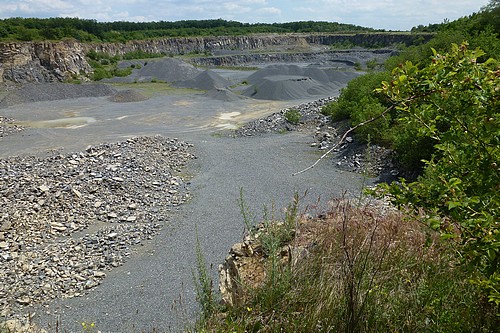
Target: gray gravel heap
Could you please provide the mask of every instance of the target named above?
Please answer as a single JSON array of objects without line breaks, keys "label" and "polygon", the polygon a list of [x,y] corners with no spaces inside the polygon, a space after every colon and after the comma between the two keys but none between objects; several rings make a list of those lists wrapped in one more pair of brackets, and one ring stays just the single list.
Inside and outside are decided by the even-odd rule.
[{"label": "gray gravel heap", "polygon": [[193,156],[190,152],[192,145],[178,140],[156,136],[133,138],[121,143],[105,144],[88,148],[83,152],[64,155],[58,154],[44,158],[30,156],[12,157],[0,160],[0,268],[0,316],[6,318],[19,315],[24,307],[59,297],[75,297],[98,285],[106,275],[106,271],[123,263],[133,250],[133,246],[153,237],[165,223],[171,210],[184,202],[189,196],[187,185],[177,174]]},{"label": "gray gravel heap", "polygon": [[71,99],[85,97],[99,97],[112,95],[116,93],[116,89],[108,85],[95,83],[83,84],[51,83],[45,83],[41,84],[32,83],[21,86],[19,89],[12,91],[4,97],[4,99],[0,101],[0,107],[7,107],[18,104],[45,101]]},{"label": "gray gravel heap", "polygon": [[0,139],[9,135],[17,133],[25,129],[21,126],[17,125],[14,124],[15,120],[11,118],[0,116]]},{"label": "gray gravel heap", "polygon": [[108,100],[113,102],[120,103],[138,102],[147,100],[148,98],[139,92],[135,90],[131,89],[127,89],[125,90],[119,91],[113,95],[109,97],[108,96]]},{"label": "gray gravel heap", "polygon": [[191,79],[203,72],[203,71],[179,59],[171,58],[159,58],[155,59],[150,59],[142,61],[127,61],[119,65],[120,68],[125,68],[132,65],[135,67],[130,75],[125,77],[115,77],[102,80],[104,82],[123,82],[127,83],[138,82],[148,82],[157,81],[172,82],[183,81]]},{"label": "gray gravel heap", "polygon": [[209,90],[217,88],[224,88],[230,86],[232,82],[224,78],[217,73],[211,70],[206,70],[195,77],[187,80],[174,83],[174,86],[179,87],[196,89],[203,90]]}]

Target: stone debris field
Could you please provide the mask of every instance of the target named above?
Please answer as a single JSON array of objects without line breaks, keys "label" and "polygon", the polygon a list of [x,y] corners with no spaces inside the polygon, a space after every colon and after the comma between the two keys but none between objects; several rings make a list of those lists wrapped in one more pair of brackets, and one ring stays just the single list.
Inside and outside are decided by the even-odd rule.
[{"label": "stone debris field", "polygon": [[131,246],[140,244],[154,235],[165,223],[166,214],[189,197],[187,185],[177,174],[194,156],[191,152],[191,145],[180,140],[157,136],[130,139],[124,142],[90,147],[82,152],[64,155],[56,153],[52,156],[44,158],[30,157],[13,157],[0,160],[0,283],[0,316],[7,317],[18,312],[23,306],[46,301],[58,297],[75,297],[83,294],[89,289],[99,284],[106,275],[106,271],[121,264],[132,251]]}]

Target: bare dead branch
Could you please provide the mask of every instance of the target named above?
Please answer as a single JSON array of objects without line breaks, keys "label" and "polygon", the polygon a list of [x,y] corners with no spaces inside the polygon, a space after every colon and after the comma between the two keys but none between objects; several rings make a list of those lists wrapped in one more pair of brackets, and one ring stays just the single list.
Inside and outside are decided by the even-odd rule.
[{"label": "bare dead branch", "polygon": [[337,143],[325,153],[317,160],[313,164],[306,168],[302,170],[292,174],[292,176],[295,176],[305,172],[313,168],[322,160],[343,143],[348,135],[353,131],[360,127],[361,127],[378,119],[382,117],[387,113],[394,108],[394,104],[386,109],[381,113],[380,114],[373,117],[372,118],[360,123],[353,127],[352,127],[344,133],[339,142]]}]

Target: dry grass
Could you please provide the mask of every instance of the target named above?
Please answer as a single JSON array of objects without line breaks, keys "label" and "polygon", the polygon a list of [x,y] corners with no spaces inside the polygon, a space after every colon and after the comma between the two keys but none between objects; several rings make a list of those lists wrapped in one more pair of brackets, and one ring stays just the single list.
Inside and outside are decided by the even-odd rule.
[{"label": "dry grass", "polygon": [[344,200],[334,200],[327,214],[315,219],[301,219],[297,225],[290,247],[303,249],[301,259],[295,264],[291,261],[283,261],[279,267],[267,266],[275,272],[267,272],[267,276],[274,276],[272,283],[262,283],[259,288],[251,289],[244,302],[236,306],[223,308],[213,316],[199,323],[197,331],[214,332],[427,332],[494,332],[498,323],[492,310],[476,288],[468,282],[474,272],[466,272],[455,264],[454,250],[449,247],[449,242],[442,242],[438,235],[420,223],[417,218],[407,216],[398,211],[371,206],[357,207]]}]

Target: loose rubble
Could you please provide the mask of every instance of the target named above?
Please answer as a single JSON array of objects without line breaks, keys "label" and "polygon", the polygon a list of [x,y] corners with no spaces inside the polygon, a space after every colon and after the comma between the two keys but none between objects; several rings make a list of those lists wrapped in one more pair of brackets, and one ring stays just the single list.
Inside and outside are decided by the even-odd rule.
[{"label": "loose rubble", "polygon": [[[323,106],[336,100],[336,97],[329,97],[310,102],[301,104],[295,107],[282,109],[278,112],[274,113],[267,117],[255,120],[245,124],[234,132],[234,135],[244,137],[254,136],[269,133],[282,133],[288,131],[301,130],[309,125],[314,124],[315,127],[324,125],[330,122],[330,118],[320,113]],[[287,112],[294,109],[299,111],[301,116],[299,124],[293,124],[287,121],[285,116]]]},{"label": "loose rubble", "polygon": [[153,237],[165,224],[172,209],[189,199],[188,183],[176,174],[195,156],[190,152],[192,145],[178,140],[156,136],[134,138],[118,143],[89,147],[83,152],[67,154],[57,154],[44,158],[29,156],[12,157],[0,160],[0,285],[0,317],[11,318],[20,315],[26,306],[45,302],[54,298],[80,296],[99,284],[111,268],[121,265],[133,251],[134,247]]},{"label": "loose rubble", "polygon": [[[298,131],[310,133],[314,136],[310,146],[324,152],[338,144],[342,136],[349,128],[347,122],[332,123],[331,118],[322,114],[320,110],[323,106],[336,100],[336,97],[330,97],[307,103],[301,104],[295,107],[283,109],[265,118],[255,120],[234,131],[234,136],[247,137],[272,133],[284,133],[288,131]],[[392,150],[376,145],[369,145],[358,143],[354,136],[347,136],[344,141],[332,151],[331,162],[335,167],[344,171],[360,173],[364,173],[370,176],[379,176],[385,180],[392,180],[400,174],[394,160],[395,156]],[[299,111],[301,116],[298,124],[292,124],[286,120],[285,114],[293,109]]]},{"label": "loose rubble", "polygon": [[0,117],[0,139],[9,135],[17,133],[23,130],[24,130],[24,126],[16,125],[14,119],[1,116]]}]

